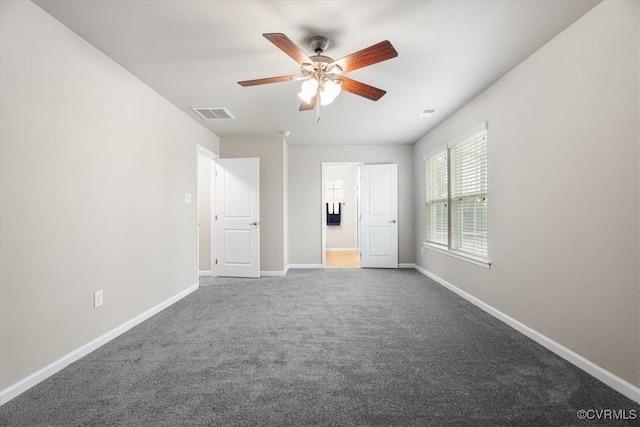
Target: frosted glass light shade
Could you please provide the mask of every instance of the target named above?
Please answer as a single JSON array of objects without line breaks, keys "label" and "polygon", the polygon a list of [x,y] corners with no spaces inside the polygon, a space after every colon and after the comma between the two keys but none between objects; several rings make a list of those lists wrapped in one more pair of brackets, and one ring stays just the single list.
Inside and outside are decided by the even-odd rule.
[{"label": "frosted glass light shade", "polygon": [[310,103],[312,99],[317,93],[318,83],[314,78],[306,80],[302,83],[301,88],[301,92],[297,95],[306,103]]},{"label": "frosted glass light shade", "polygon": [[327,105],[334,101],[339,94],[341,90],[341,85],[330,80],[326,80],[323,84],[323,89],[321,92],[320,97],[321,105]]},{"label": "frosted glass light shade", "polygon": [[[326,79],[322,84],[320,92],[320,105],[327,105],[334,101],[341,91],[341,84],[335,82],[331,80]],[[306,104],[310,103],[314,96],[316,96],[319,84],[314,77],[303,82],[301,86],[301,90],[298,95]]]}]

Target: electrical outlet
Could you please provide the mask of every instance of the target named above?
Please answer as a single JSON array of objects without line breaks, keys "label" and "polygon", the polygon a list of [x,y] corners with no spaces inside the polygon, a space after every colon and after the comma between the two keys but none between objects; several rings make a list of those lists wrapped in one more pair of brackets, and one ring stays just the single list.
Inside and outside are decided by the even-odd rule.
[{"label": "electrical outlet", "polygon": [[97,308],[103,305],[103,290],[99,290],[94,292],[94,308]]},{"label": "electrical outlet", "polygon": [[425,247],[421,246],[421,255],[424,255],[424,248]]}]

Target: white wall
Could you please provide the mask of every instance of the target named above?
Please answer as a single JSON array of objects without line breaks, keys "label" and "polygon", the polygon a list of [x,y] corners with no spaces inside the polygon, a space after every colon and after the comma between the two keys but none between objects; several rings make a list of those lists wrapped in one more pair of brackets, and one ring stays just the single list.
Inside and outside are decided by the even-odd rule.
[{"label": "white wall", "polygon": [[[418,142],[414,150],[416,263],[422,267],[636,386],[640,385],[639,198],[639,66],[638,1],[603,2]],[[424,239],[423,210],[424,179],[423,156],[485,120],[489,122],[488,139],[489,178],[489,252],[493,267],[486,269],[426,249],[420,256],[420,246]]]},{"label": "white wall", "polygon": [[358,248],[357,221],[357,189],[358,165],[341,165],[339,166],[325,166],[325,181],[341,181],[343,186],[343,199],[326,199],[327,203],[341,202],[341,224],[338,226],[327,226],[326,235],[326,246],[327,250],[336,249],[353,249]]},{"label": "white wall", "polygon": [[258,136],[248,136],[244,137],[223,137],[220,142],[220,152],[222,158],[250,157],[260,157],[260,163],[260,263],[260,271],[265,272],[283,272],[286,267],[284,262],[285,254],[284,236],[286,228],[284,224],[285,212],[285,201],[284,190],[286,185],[284,167],[286,160],[285,148],[286,144],[282,137]]},{"label": "white wall", "polygon": [[289,188],[290,264],[322,264],[322,246],[321,242],[322,222],[321,216],[323,212],[321,191],[322,162],[363,162],[369,164],[398,163],[399,183],[399,263],[414,263],[413,184],[413,149],[411,145],[290,145],[289,150]]},{"label": "white wall", "polygon": [[[4,2],[0,2],[0,121],[1,194],[0,329],[0,390],[9,386],[197,283],[196,235],[196,181],[197,143],[215,152],[219,139],[31,2]],[[93,291],[104,289],[104,306],[93,310]],[[185,204],[185,192],[193,195],[194,204]]]}]

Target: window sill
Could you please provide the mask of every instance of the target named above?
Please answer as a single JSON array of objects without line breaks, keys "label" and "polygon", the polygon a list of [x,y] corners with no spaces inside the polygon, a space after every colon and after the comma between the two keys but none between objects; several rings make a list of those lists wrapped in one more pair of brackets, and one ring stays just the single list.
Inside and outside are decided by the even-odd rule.
[{"label": "window sill", "polygon": [[465,261],[488,269],[491,267],[491,262],[486,259],[458,252],[452,251],[443,246],[435,244],[429,243],[423,243],[422,246],[431,250]]}]

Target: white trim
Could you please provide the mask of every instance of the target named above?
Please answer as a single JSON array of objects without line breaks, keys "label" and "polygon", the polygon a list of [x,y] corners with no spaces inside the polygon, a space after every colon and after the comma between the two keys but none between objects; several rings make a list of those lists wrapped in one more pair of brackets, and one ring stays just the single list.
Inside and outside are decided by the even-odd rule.
[{"label": "white trim", "polygon": [[322,264],[290,264],[287,268],[287,270],[292,269],[319,269],[324,268]]},{"label": "white trim", "polygon": [[198,274],[200,276],[211,276],[211,271],[200,271],[199,269]]},{"label": "white trim", "polygon": [[326,248],[326,251],[359,251],[359,248]]},{"label": "white trim", "polygon": [[447,143],[435,149],[430,151],[423,156],[423,161],[424,161],[449,149],[480,132],[488,130],[488,121],[485,121],[464,133],[454,138]]},{"label": "white trim", "polygon": [[630,383],[553,340],[528,326],[507,315],[434,274],[421,267],[416,264],[415,269],[483,310],[549,350],[581,369],[628,398],[636,402],[640,403],[640,388]]},{"label": "white trim", "polygon": [[202,146],[198,144],[197,146],[197,150],[198,154],[202,154],[203,156],[207,157],[212,160],[215,160],[219,158],[219,155],[203,146]]},{"label": "white trim", "polygon": [[[363,162],[321,162],[321,244],[321,267],[298,267],[301,268],[326,268],[326,251],[331,250],[341,250],[339,249],[330,249],[326,248],[327,230],[325,206],[326,201],[325,192],[325,177],[326,167],[337,166],[358,166],[358,175],[359,173],[359,167],[365,163]],[[358,177],[357,181],[356,200],[357,198],[356,207],[356,229],[358,244],[360,244],[359,237],[360,232],[359,228],[360,224],[358,216],[360,194],[359,185],[359,176]],[[352,250],[355,250],[359,251],[359,247]],[[350,250],[352,249],[341,249],[344,250]]]},{"label": "white trim", "polygon": [[216,159],[212,159],[209,165],[209,240],[209,264],[211,267],[211,277],[216,277],[216,223],[216,178]]},{"label": "white trim", "polygon": [[287,272],[288,271],[260,271],[260,276],[263,277],[274,277],[285,276]]},{"label": "white trim", "polygon": [[325,206],[326,200],[325,179],[326,169],[325,164],[323,161],[321,164],[321,205],[320,203],[321,210],[320,214],[321,218],[321,268],[326,268],[326,251],[327,229]]},{"label": "white trim", "polygon": [[487,260],[477,257],[459,252],[454,251],[447,249],[444,245],[440,245],[432,243],[423,243],[422,246],[435,251],[473,264],[489,269],[491,266],[491,262]]},{"label": "white trim", "polygon": [[399,263],[398,266],[399,269],[408,269],[415,268],[415,264],[411,263]]},{"label": "white trim", "polygon": [[24,392],[63,369],[70,364],[80,359],[93,351],[146,320],[198,289],[199,285],[196,284],[186,289],[126,322],[115,328],[103,335],[89,342],[74,350],[36,372],[0,391],[0,405],[3,405]]},{"label": "white trim", "polygon": [[485,121],[480,124],[469,130],[461,135],[457,136],[452,140],[447,143],[447,148],[451,148],[456,145],[471,137],[480,132],[484,131],[488,129],[488,123],[489,122]]},{"label": "white trim", "polygon": [[445,145],[439,146],[439,148],[433,150],[427,153],[423,156],[423,163],[430,158],[447,151],[448,148],[445,143]]}]

